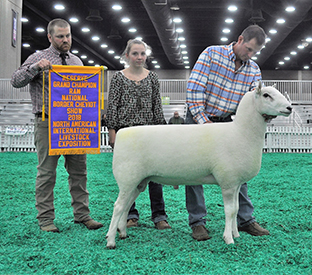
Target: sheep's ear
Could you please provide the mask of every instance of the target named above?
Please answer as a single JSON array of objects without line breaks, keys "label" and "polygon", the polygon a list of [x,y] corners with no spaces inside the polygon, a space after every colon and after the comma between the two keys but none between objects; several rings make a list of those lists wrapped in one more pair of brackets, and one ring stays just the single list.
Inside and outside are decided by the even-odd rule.
[{"label": "sheep's ear", "polygon": [[259,79],[258,84],[258,85],[256,89],[256,93],[258,96],[261,92],[262,87],[262,83]]},{"label": "sheep's ear", "polygon": [[275,83],[271,86],[274,88],[276,88],[276,83]]}]

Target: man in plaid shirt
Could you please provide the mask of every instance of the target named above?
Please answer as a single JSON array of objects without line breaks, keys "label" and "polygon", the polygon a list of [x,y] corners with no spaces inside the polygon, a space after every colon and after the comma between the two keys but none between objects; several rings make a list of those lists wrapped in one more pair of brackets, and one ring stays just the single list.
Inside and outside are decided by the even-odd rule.
[{"label": "man in plaid shirt", "polygon": [[[215,46],[207,47],[200,55],[191,73],[187,87],[187,96],[186,100],[188,107],[186,119],[186,124],[199,124],[231,121],[231,115],[234,115],[240,101],[245,93],[253,90],[261,78],[261,72],[259,66],[251,59],[265,44],[266,35],[263,29],[256,25],[251,25],[245,29],[238,38],[238,41],[224,46]],[[189,215],[189,224],[192,229],[192,237],[199,241],[206,240],[210,238],[205,227],[206,221],[203,217],[207,215],[203,190],[203,185],[196,186],[186,186],[186,205]],[[247,192],[247,185],[246,183],[241,186],[239,197],[239,211],[237,217],[238,227],[239,231],[244,231],[255,236],[269,235],[269,231],[261,227],[252,215],[254,210],[253,206]]]}]

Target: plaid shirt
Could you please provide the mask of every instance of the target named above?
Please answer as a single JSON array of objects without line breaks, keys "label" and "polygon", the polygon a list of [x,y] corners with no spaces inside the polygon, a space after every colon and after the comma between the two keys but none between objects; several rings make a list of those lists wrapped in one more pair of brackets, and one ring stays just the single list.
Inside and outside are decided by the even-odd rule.
[{"label": "plaid shirt", "polygon": [[[24,63],[14,72],[11,79],[11,83],[13,87],[18,88],[25,87],[28,83],[30,86],[30,92],[33,108],[32,112],[34,113],[42,112],[42,96],[43,74],[41,70],[39,71],[35,69],[35,64],[42,59],[46,59],[50,61],[53,65],[62,65],[62,60],[58,51],[51,45],[50,47],[41,51],[34,53],[28,57]],[[82,61],[78,57],[71,53],[67,51],[67,55],[66,63],[69,65],[83,66]],[[45,92],[44,90],[45,98],[45,113],[48,113],[49,107],[48,108],[49,90],[49,76],[48,71],[45,71]]]},{"label": "plaid shirt", "polygon": [[209,117],[226,117],[235,113],[238,105],[244,94],[252,90],[256,87],[256,82],[261,79],[261,72],[259,67],[254,61],[250,60],[246,62],[235,72],[235,61],[236,57],[233,51],[234,42],[229,45],[223,46],[212,46],[208,47],[201,53],[191,73],[187,87],[187,96],[186,101],[193,116],[197,123],[202,124],[209,121]]}]

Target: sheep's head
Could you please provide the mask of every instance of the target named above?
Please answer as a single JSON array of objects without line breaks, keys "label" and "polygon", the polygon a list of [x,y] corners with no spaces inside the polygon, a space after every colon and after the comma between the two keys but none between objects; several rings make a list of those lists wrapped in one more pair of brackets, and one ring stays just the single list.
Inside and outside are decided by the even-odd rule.
[{"label": "sheep's head", "polygon": [[256,92],[255,96],[256,100],[256,107],[259,113],[264,117],[267,122],[269,121],[277,116],[288,116],[291,114],[292,110],[291,104],[274,86],[263,87],[260,80],[257,89],[256,87]]}]

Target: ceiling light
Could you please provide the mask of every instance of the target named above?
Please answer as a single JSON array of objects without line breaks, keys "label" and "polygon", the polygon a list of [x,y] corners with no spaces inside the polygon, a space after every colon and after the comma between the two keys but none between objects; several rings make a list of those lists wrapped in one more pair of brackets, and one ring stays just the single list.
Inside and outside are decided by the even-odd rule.
[{"label": "ceiling light", "polygon": [[279,62],[280,65],[284,65],[286,63],[282,61]]},{"label": "ceiling light", "polygon": [[291,6],[290,6],[286,8],[285,11],[290,12],[291,12],[295,11],[295,7]]},{"label": "ceiling light", "polygon": [[257,58],[258,57],[254,56],[250,58],[253,60],[257,60]]},{"label": "ceiling light", "polygon": [[182,54],[188,54],[188,52],[184,50],[185,51],[181,51]]},{"label": "ceiling light", "polygon": [[158,65],[153,66],[158,69],[161,67]]},{"label": "ceiling light", "polygon": [[189,61],[185,61],[182,63],[186,64],[189,64]]},{"label": "ceiling light", "polygon": [[224,42],[229,40],[227,39],[229,38],[224,37],[223,36],[220,40]]},{"label": "ceiling light", "polygon": [[309,46],[309,43],[308,42],[304,42],[301,44],[305,47]]},{"label": "ceiling light", "polygon": [[183,59],[189,59],[188,56],[183,56]]},{"label": "ceiling light", "polygon": [[63,10],[66,8],[64,6],[60,4],[57,4],[53,7],[57,10]]},{"label": "ceiling light", "polygon": [[180,37],[179,36],[178,41],[185,41],[185,38],[184,37]]},{"label": "ceiling light", "polygon": [[134,32],[138,31],[134,28],[130,28],[129,31],[130,32],[134,33]]},{"label": "ceiling light", "polygon": [[224,21],[229,24],[230,24],[234,22],[234,20],[230,18],[228,18]]},{"label": "ceiling light", "polygon": [[26,43],[25,44],[24,42],[23,47],[28,48],[26,47],[30,47],[30,44]]},{"label": "ceiling light", "polygon": [[73,17],[69,19],[70,22],[75,23],[79,22],[78,18]]},{"label": "ceiling light", "polygon": [[120,59],[120,56],[114,56],[115,59]]},{"label": "ceiling light", "polygon": [[86,59],[88,57],[85,55],[80,56],[81,59]]},{"label": "ceiling light", "polygon": [[89,60],[88,63],[93,64],[95,62],[93,60]]},{"label": "ceiling light", "polygon": [[173,3],[173,4],[170,8],[171,10],[176,11],[180,10],[179,5],[178,7],[177,3]]},{"label": "ceiling light", "polygon": [[181,44],[180,47],[181,48],[185,48],[188,47],[184,44]]},{"label": "ceiling light", "polygon": [[86,20],[91,21],[102,21],[103,19],[100,15],[100,11],[97,9],[90,9],[89,14],[86,18]]},{"label": "ceiling light", "polygon": [[182,21],[182,19],[180,18],[174,18],[173,21],[175,23],[181,23]]},{"label": "ceiling light", "polygon": [[107,48],[109,46],[106,44],[101,44],[102,49],[103,48]]},{"label": "ceiling light", "polygon": [[253,8],[251,11],[251,16],[249,20],[248,21],[253,23],[255,24],[265,21],[265,19],[264,19],[262,14],[262,10],[258,8]]},{"label": "ceiling light", "polygon": [[275,34],[277,33],[277,30],[273,29],[272,29],[268,31],[270,32],[268,33]]},{"label": "ceiling light", "polygon": [[109,50],[108,53],[110,54],[114,54],[115,52],[113,50]]},{"label": "ceiling light", "polygon": [[281,19],[277,19],[276,21],[278,24],[282,24],[286,22],[284,19],[280,18]]},{"label": "ceiling light", "polygon": [[46,30],[40,27],[39,27],[35,29],[37,30],[35,31],[40,32],[44,32]]},{"label": "ceiling light", "polygon": [[190,66],[185,66],[185,69],[190,69]]},{"label": "ceiling light", "polygon": [[309,66],[305,65],[307,66],[302,67],[305,69],[309,69]]},{"label": "ceiling light", "polygon": [[89,32],[91,30],[89,28],[85,27],[80,30],[83,32]]},{"label": "ceiling light", "polygon": [[113,27],[110,32],[110,34],[111,35],[107,36],[107,38],[117,40],[117,39],[121,39],[122,38],[119,33],[118,29],[117,29]]},{"label": "ceiling light", "polygon": [[307,37],[309,38],[306,38],[307,43],[308,42],[312,42],[312,38],[311,37]]},{"label": "ceiling light", "polygon": [[78,54],[80,52],[77,50],[72,50],[71,52],[74,54]]},{"label": "ceiling light", "polygon": [[298,53],[295,51],[290,52],[291,55],[296,55]]},{"label": "ceiling light", "polygon": [[157,64],[158,62],[155,60],[152,61],[153,64]]},{"label": "ceiling light", "polygon": [[24,22],[22,23],[28,22],[28,19],[23,17],[21,18],[21,22]]},{"label": "ceiling light", "polygon": [[181,33],[185,31],[181,28],[177,28],[176,31],[177,33]]},{"label": "ceiling light", "polygon": [[226,28],[221,31],[224,33],[230,33],[231,32],[230,29]]},{"label": "ceiling light", "polygon": [[286,56],[285,58],[284,56],[284,60],[288,60],[286,61],[290,60],[290,57]]},{"label": "ceiling light", "polygon": [[266,43],[271,41],[271,38],[267,37],[266,39]]},{"label": "ceiling light", "polygon": [[130,18],[125,17],[121,19],[121,22],[126,23],[127,23],[131,21]]},{"label": "ceiling light", "polygon": [[113,4],[112,9],[118,11],[122,9],[122,6],[117,4],[115,5],[114,6]]},{"label": "ceiling light", "polygon": [[100,40],[100,37],[96,36],[94,36],[93,35],[92,40],[96,41]]},{"label": "ceiling light", "polygon": [[304,45],[298,45],[297,48],[300,49],[304,49]]},{"label": "ceiling light", "polygon": [[236,11],[237,9],[238,8],[234,5],[232,5],[228,7],[228,10],[231,11]]}]

